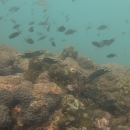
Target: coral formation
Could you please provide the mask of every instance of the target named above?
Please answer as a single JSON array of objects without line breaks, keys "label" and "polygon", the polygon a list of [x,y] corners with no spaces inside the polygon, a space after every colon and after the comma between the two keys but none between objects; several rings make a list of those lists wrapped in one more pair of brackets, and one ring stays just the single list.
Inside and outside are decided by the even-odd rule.
[{"label": "coral formation", "polygon": [[63,51],[60,56],[61,59],[64,60],[68,57],[70,57],[74,59],[76,59],[78,55],[78,51],[73,49],[75,48],[72,46],[68,46],[64,48]]},{"label": "coral formation", "polygon": [[30,59],[28,68],[25,73],[24,76],[25,79],[30,81],[34,83],[36,79],[39,75],[41,73],[48,69],[50,66],[49,64],[45,63],[40,59],[36,58],[31,58],[33,59]]},{"label": "coral formation", "polygon": [[80,56],[78,56],[77,59],[77,61],[82,68],[91,70],[95,70],[99,68],[99,66],[90,59],[86,57]]},{"label": "coral formation", "polygon": [[0,105],[0,129],[3,130],[10,130],[12,126],[12,121],[10,116],[10,112],[8,108],[9,107],[3,106],[5,105]]},{"label": "coral formation", "polygon": [[[130,78],[130,69],[113,63],[110,63],[106,65],[97,65],[90,60],[86,57],[78,56],[78,52],[72,47],[65,47],[62,53],[58,53],[54,55],[46,51],[45,54],[31,59],[25,58],[20,59],[16,56],[16,52],[11,49],[4,47],[6,46],[1,46],[3,50],[0,49],[0,75],[16,74],[15,75],[5,76],[0,76],[0,115],[2,120],[0,120],[0,129],[3,130],[44,130],[99,130],[97,129],[106,130],[128,130],[130,126]],[[99,77],[94,75],[96,71],[103,68],[108,68],[112,71],[101,76]],[[21,68],[26,72],[22,74],[18,73],[20,69]],[[52,59],[59,59],[61,57],[62,61],[58,62]],[[8,52],[4,52],[5,48],[11,53],[8,56]],[[92,75],[94,76],[93,80],[88,79]],[[6,57],[3,60],[3,54]],[[1,71],[6,70],[6,73]],[[8,72],[8,67],[10,68]],[[64,95],[64,99],[62,98]]]},{"label": "coral formation", "polygon": [[49,74],[50,78],[60,83],[61,83],[65,84],[69,79],[70,70],[69,69],[58,64],[55,64],[51,66],[48,71],[48,76]]}]

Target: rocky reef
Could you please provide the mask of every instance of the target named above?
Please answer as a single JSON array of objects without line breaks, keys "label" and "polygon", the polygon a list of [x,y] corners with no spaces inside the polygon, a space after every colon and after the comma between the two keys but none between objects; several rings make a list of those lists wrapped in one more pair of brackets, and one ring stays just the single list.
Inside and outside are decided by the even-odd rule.
[{"label": "rocky reef", "polygon": [[[88,57],[78,56],[78,52],[72,46],[64,48],[63,52],[55,54],[45,51],[41,51],[44,53],[39,53],[39,51],[29,51],[29,58],[24,54],[23,56],[19,53],[10,48],[0,44],[0,61],[1,59],[0,68],[0,130],[129,130],[130,126],[130,69],[119,65],[114,63],[99,66],[90,59]],[[102,68],[107,69],[111,70],[106,73],[102,73]],[[93,76],[95,78],[88,78]]]}]

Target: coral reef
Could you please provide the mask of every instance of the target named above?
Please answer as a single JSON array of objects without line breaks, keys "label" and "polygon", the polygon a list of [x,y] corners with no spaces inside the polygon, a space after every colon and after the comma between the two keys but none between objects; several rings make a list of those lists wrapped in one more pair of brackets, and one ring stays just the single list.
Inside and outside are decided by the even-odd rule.
[{"label": "coral reef", "polygon": [[76,59],[78,55],[78,51],[74,50],[74,47],[72,46],[68,46],[64,48],[63,51],[60,56],[61,59],[64,60],[68,57],[70,57],[74,59]]},{"label": "coral reef", "polygon": [[46,63],[44,63],[42,59],[34,58],[33,58],[29,60],[29,64],[28,68],[25,72],[24,77],[25,79],[30,81],[34,83],[37,78],[39,75],[41,73],[47,70],[51,65],[50,65]]},{"label": "coral reef", "polygon": [[[75,96],[70,95],[66,95],[64,99],[62,113],[59,119],[56,124],[57,124],[57,127],[58,125],[60,129],[62,128],[66,128],[66,130],[71,129],[69,130],[73,129],[72,130],[77,128],[81,128],[84,127],[84,129],[89,129],[91,127],[92,123],[89,119],[88,116],[86,116],[84,104],[74,97]],[[71,127],[75,127],[76,128],[71,128]]]},{"label": "coral reef", "polygon": [[[18,53],[8,47],[1,45],[0,54],[0,75],[5,75],[0,77],[0,114],[1,118],[0,123],[0,129],[3,130],[71,130],[128,130],[130,126],[130,69],[119,65],[114,63],[110,63],[105,65],[98,65],[86,57],[78,56],[78,53],[72,46],[64,48],[63,52],[52,55],[52,53],[46,51],[45,54],[29,59],[24,57],[20,58],[18,57]],[[110,72],[96,77],[94,72],[99,72],[96,71],[106,67],[110,69]],[[59,62],[52,60],[54,59],[59,59],[59,58],[63,60]],[[93,81],[89,78],[93,73],[94,76]],[[20,69],[25,70],[24,74]],[[8,51],[10,54],[9,56]]]},{"label": "coral reef", "polygon": [[80,56],[79,57],[78,55],[77,60],[79,64],[82,68],[91,70],[95,70],[99,69],[99,65],[98,65],[95,63],[90,59],[86,57]]}]

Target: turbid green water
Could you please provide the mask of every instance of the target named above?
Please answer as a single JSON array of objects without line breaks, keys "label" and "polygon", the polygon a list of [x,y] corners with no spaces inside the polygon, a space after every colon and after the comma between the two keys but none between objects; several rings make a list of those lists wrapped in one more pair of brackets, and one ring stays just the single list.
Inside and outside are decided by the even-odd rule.
[{"label": "turbid green water", "polygon": [[[36,2],[40,2],[37,0],[0,0],[0,17],[2,17],[0,21],[0,44],[4,44],[11,47],[16,50],[23,53],[28,50],[35,50],[44,49],[50,51],[54,53],[62,51],[64,47],[69,46],[73,46],[79,53],[79,55],[87,56],[88,57],[98,64],[115,63],[126,66],[130,67],[130,62],[129,58],[130,54],[130,32],[129,34],[130,28],[130,0],[108,0],[74,0],[76,1],[68,0],[46,0],[47,5],[43,6],[40,5]],[[97,41],[99,42],[103,40],[108,40],[113,38],[117,39],[110,46],[106,46],[101,48],[96,48],[98,47],[92,45],[91,41]],[[13,39],[9,39],[9,35],[18,30],[13,29],[14,23],[12,23],[10,19],[13,19],[22,26],[18,28],[23,33]],[[69,35],[65,35],[64,32],[58,32],[56,28],[63,25],[66,29],[73,29],[78,31],[73,34]],[[46,29],[49,25],[42,26],[38,26],[38,22],[44,22],[49,15],[48,23],[51,24],[50,30],[48,33]],[[44,32],[43,36],[47,36],[45,39],[39,42],[37,40],[40,36],[37,35],[38,32]],[[34,40],[34,44],[29,44],[24,41],[23,37],[26,38],[31,38]],[[108,25],[108,28],[100,31],[96,29],[101,25]],[[57,44],[54,48],[49,40],[49,39],[53,37],[55,38],[54,42]],[[108,58],[106,56],[112,53],[116,53],[118,57]],[[13,7],[19,7],[19,10],[10,12],[9,10]],[[34,32],[29,32],[28,29],[32,26],[34,27]],[[35,25],[28,25],[30,21],[35,21]],[[90,30],[86,31],[87,26],[93,26]],[[46,13],[41,12],[45,9],[47,9]],[[63,42],[60,40],[64,39],[67,41]],[[39,1],[43,4],[46,1]],[[68,22],[65,17],[69,18]],[[123,31],[126,34],[122,35]],[[101,35],[97,36],[98,32]],[[43,16],[46,14],[45,18]]]}]

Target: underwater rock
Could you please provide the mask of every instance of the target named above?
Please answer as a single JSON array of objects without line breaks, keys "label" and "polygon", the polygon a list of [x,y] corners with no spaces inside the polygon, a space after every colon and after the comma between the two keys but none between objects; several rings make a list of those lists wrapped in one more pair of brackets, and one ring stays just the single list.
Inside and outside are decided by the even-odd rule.
[{"label": "underwater rock", "polygon": [[25,71],[24,76],[25,79],[30,81],[34,83],[37,78],[39,75],[41,73],[47,70],[48,70],[51,65],[48,64],[43,62],[43,60],[37,58],[33,58],[29,60],[29,65],[27,70]]},{"label": "underwater rock", "polygon": [[1,116],[0,121],[0,129],[3,130],[7,130],[11,129],[12,125],[12,121],[10,116],[10,112],[8,108],[9,107],[3,106],[5,105],[0,105],[0,118]]},{"label": "underwater rock", "polygon": [[0,76],[0,89],[5,89],[12,90],[12,88],[20,84],[22,79],[22,77],[18,76],[14,76],[10,75],[12,76]]},{"label": "underwater rock", "polygon": [[33,87],[32,92],[34,96],[38,98],[42,98],[47,94],[52,93],[57,94],[61,94],[62,91],[61,90],[54,82],[47,82],[49,83],[44,82],[46,83],[42,83],[34,84]]},{"label": "underwater rock", "polygon": [[48,71],[48,75],[51,76],[49,77],[59,83],[66,84],[68,82],[70,74],[69,76],[70,72],[71,71],[67,68],[58,64],[55,64],[51,66]]},{"label": "underwater rock", "polygon": [[0,45],[0,76],[1,76],[11,75],[12,69],[13,64],[14,66],[15,59],[17,56],[18,52],[14,51],[12,48],[2,45]]},{"label": "underwater rock", "polygon": [[90,70],[91,68],[91,70],[95,70],[99,69],[99,65],[98,65],[95,63],[90,59],[86,57],[80,56],[78,56],[77,59],[77,61],[82,68]]},{"label": "underwater rock", "polygon": [[61,60],[64,60],[68,57],[72,57],[70,58],[76,59],[78,55],[78,51],[73,49],[75,48],[72,46],[68,46],[64,48],[63,51],[60,56]]},{"label": "underwater rock", "polygon": [[84,104],[74,97],[75,96],[70,95],[66,95],[64,99],[63,104],[62,114],[60,114],[60,117],[56,124],[59,128],[63,128],[67,130],[73,127],[76,128],[83,128],[81,127],[87,128],[91,128],[91,125],[92,123],[90,119],[85,117],[84,114],[85,116],[85,109]]},{"label": "underwater rock", "polygon": [[38,76],[38,77],[36,81],[36,83],[46,83],[50,82],[50,78],[47,71],[46,71],[42,73]]}]

